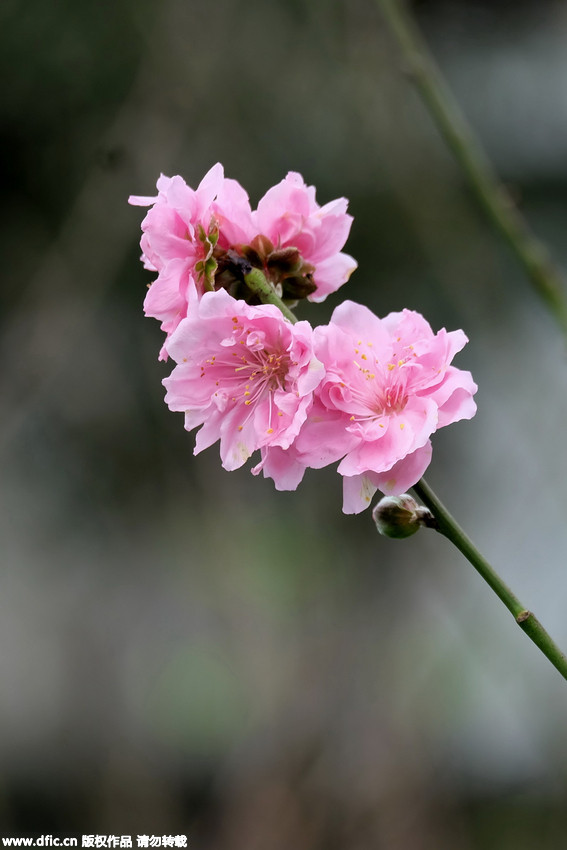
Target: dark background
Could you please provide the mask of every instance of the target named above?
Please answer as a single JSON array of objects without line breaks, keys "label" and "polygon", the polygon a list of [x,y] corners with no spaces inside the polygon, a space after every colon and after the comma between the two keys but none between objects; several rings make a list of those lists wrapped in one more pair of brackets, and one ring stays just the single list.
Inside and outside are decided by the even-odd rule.
[{"label": "dark background", "polygon": [[[277,0],[273,2],[166,0],[4,0],[0,6],[0,140],[4,173],[0,234],[3,280],[0,296],[0,519],[2,562],[0,589],[0,834],[186,834],[195,850],[494,850],[565,847],[567,824],[566,686],[456,550],[429,531],[401,543],[378,538],[369,515],[342,516],[340,478],[332,469],[309,473],[297,493],[275,493],[271,482],[221,470],[216,446],[193,459],[193,437],[163,403],[159,323],[143,317],[141,305],[150,276],[138,263],[141,210],[126,206],[128,194],[152,194],[159,173],[182,174],[193,187],[218,159],[250,192],[252,204],[289,170],[301,171],[322,204],[345,194],[355,219],[347,249],[360,263],[350,282],[323,305],[302,306],[300,315],[318,324],[347,296],[382,314],[408,306],[423,312],[434,327],[463,328],[471,339],[456,364],[472,371],[479,385],[477,417],[436,434],[429,480],[511,586],[565,648],[567,363],[560,335],[520,269],[478,212],[463,180],[406,77],[378,10],[370,0]],[[414,11],[457,97],[529,221],[560,263],[567,260],[567,9],[563,2],[419,2]]]}]

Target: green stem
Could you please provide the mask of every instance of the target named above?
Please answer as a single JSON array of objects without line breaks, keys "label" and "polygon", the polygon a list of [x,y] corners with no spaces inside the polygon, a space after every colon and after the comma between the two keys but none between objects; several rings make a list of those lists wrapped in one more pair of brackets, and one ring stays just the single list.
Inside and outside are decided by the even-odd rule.
[{"label": "green stem", "polygon": [[533,234],[508,193],[494,172],[492,166],[450,91],[411,15],[407,12],[401,0],[377,0],[391,32],[397,42],[409,74],[444,139],[464,173],[481,207],[494,227],[506,241],[523,267],[536,292],[553,314],[567,341],[567,304],[564,278],[554,265],[545,247]]},{"label": "green stem", "polygon": [[429,509],[435,518],[437,530],[451,541],[461,552],[478,572],[512,614],[517,623],[562,675],[567,680],[567,659],[532,612],[526,609],[512,591],[501,579],[490,564],[480,553],[449,512],[428,485],[423,478],[413,488],[416,494]]},{"label": "green stem", "polygon": [[265,304],[271,304],[277,306],[285,317],[294,324],[298,321],[296,317],[293,313],[278,296],[275,291],[262,272],[258,269],[252,267],[251,271],[244,274],[244,279],[247,285],[260,299]]}]

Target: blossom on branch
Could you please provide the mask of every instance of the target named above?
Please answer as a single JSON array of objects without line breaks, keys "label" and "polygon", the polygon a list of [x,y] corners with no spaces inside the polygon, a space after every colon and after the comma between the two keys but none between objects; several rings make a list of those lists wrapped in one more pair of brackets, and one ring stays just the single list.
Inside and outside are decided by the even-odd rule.
[{"label": "blossom on branch", "polygon": [[334,311],[330,324],[313,330],[307,322],[292,323],[288,305],[303,297],[319,302],[345,282],[357,263],[341,251],[353,222],[343,198],[321,207],[299,173],[291,172],[263,196],[254,212],[239,182],[225,178],[223,167],[217,163],[194,190],[180,177],[159,177],[157,197],[130,197],[130,203],[151,207],[142,224],[142,260],[147,268],[159,273],[144,301],[145,314],[159,318],[167,335],[160,357],[172,357],[178,363],[165,383],[169,408],[184,412],[186,430],[198,429],[195,454],[219,440],[222,463],[227,471],[240,467],[258,449],[262,458],[251,472],[273,478],[277,489],[296,489],[307,467],[318,468],[340,461],[338,471],[343,477],[343,511],[354,514],[367,507],[376,489],[398,496],[419,480],[431,460],[431,435],[440,427],[474,415],[476,387],[470,373],[451,366],[454,355],[468,342],[462,331],[434,333],[423,317],[409,309],[380,319],[364,306],[346,301]]},{"label": "blossom on branch", "polygon": [[286,178],[266,192],[252,216],[259,233],[267,237],[277,249],[296,248],[306,264],[312,268],[313,291],[307,296],[311,301],[320,302],[346,282],[357,266],[355,259],[341,251],[348,237],[353,218],[346,213],[348,202],[345,198],[335,199],[321,208],[315,198],[315,187],[307,186],[299,173],[289,172]]},{"label": "blossom on branch", "polygon": [[237,181],[225,178],[222,165],[217,163],[205,176],[195,191],[180,176],[168,177],[161,175],[157,182],[158,195],[154,197],[130,196],[129,204],[151,207],[142,223],[142,258],[145,268],[158,272],[158,277],[149,288],[144,304],[145,315],[160,319],[162,328],[169,336],[187,314],[188,305],[191,300],[197,300],[208,290],[213,290],[217,263],[213,252],[227,249],[234,243],[251,240],[255,233],[247,194]]},{"label": "blossom on branch", "polygon": [[306,322],[290,323],[274,305],[253,306],[234,299],[224,290],[205,293],[186,318],[182,320],[168,341],[168,353],[178,364],[164,383],[167,390],[166,402],[171,410],[185,412],[185,429],[200,428],[196,437],[195,455],[219,440],[223,468],[230,471],[240,467],[259,448],[262,453],[262,461],[255,471],[267,466],[265,473],[273,477],[279,489],[296,489],[305,467],[285,455],[297,436],[312,402],[313,391],[324,376],[323,366],[313,354],[313,328]]},{"label": "blossom on branch", "polygon": [[343,509],[345,513],[357,513],[367,507],[377,488],[387,494],[401,494],[421,478],[431,459],[431,435],[439,428],[461,419],[471,418],[477,410],[473,397],[477,388],[470,373],[450,366],[453,356],[468,342],[464,332],[440,330],[436,335],[421,314],[408,310],[379,318],[364,306],[347,301],[334,310],[330,324],[315,329],[315,354],[325,367],[325,377],[317,387],[313,405],[294,447],[299,463],[318,469],[342,458],[337,471],[343,476]]}]

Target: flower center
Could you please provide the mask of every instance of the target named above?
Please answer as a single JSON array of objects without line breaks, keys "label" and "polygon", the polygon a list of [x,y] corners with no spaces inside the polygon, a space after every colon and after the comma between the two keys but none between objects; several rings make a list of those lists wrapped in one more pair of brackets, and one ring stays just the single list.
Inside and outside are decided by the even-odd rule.
[{"label": "flower center", "polygon": [[355,357],[354,364],[357,368],[360,379],[356,386],[352,388],[352,396],[358,405],[362,405],[368,412],[350,417],[356,421],[366,421],[401,412],[406,406],[408,399],[407,385],[408,381],[408,371],[404,368],[414,355],[412,350],[408,350],[401,356],[394,351],[389,362],[385,363],[379,361],[371,351],[372,343],[366,343],[366,352],[360,340],[354,348]]},{"label": "flower center", "polygon": [[268,433],[272,433],[272,416],[284,416],[273,403],[273,393],[279,389],[285,389],[286,379],[292,362],[287,351],[267,346],[264,333],[251,329],[246,329],[234,316],[231,336],[217,352],[200,362],[200,377],[214,381],[215,389],[214,395],[223,397],[234,405],[243,404],[250,408],[250,412],[239,426],[239,431],[248,419],[253,407],[259,402],[268,402]]},{"label": "flower center", "polygon": [[231,397],[233,402],[244,400],[246,405],[250,405],[266,392],[272,393],[277,389],[283,389],[288,371],[290,362],[288,353],[272,351],[262,347],[262,340],[255,340],[250,330],[246,330],[244,339],[238,341],[245,347],[241,352],[233,351],[231,355],[234,379],[240,392],[236,393]]},{"label": "flower center", "polygon": [[380,385],[379,381],[376,381],[376,389],[375,393],[376,405],[375,409],[378,415],[385,415],[398,412],[404,409],[407,402],[407,396],[406,392],[405,381],[399,383],[394,380],[384,387]]}]

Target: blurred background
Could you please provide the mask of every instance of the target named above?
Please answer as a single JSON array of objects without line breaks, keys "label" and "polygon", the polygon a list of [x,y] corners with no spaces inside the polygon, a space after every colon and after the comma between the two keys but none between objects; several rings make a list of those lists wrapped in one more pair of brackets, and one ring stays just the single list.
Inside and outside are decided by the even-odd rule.
[{"label": "blurred background", "polygon": [[[346,296],[382,314],[408,306],[424,313],[434,327],[463,328],[471,340],[456,362],[479,382],[477,417],[436,434],[428,480],[526,605],[534,609],[561,646],[567,647],[566,492],[567,361],[560,334],[506,248],[489,229],[404,72],[398,53],[372,0],[218,0],[214,5],[185,0],[4,0],[0,6],[1,137],[4,196],[1,223],[0,609],[0,834],[186,834],[195,850],[514,850],[564,848],[567,840],[567,690],[559,675],[519,631],[508,613],[451,545],[427,531],[403,542],[378,538],[369,514],[341,515],[341,482],[334,469],[308,473],[297,493],[276,493],[271,482],[221,470],[217,446],[194,459],[193,438],[163,403],[159,323],[143,317],[142,303],[151,275],[139,265],[140,209],[126,206],[128,194],[152,195],[158,174],[182,174],[193,187],[216,160],[248,189],[253,204],[289,170],[301,171],[322,204],[344,194],[355,218],[347,248],[360,264],[349,284],[321,305],[302,305],[300,316],[321,324]],[[435,56],[504,181],[558,262],[567,264],[567,6],[561,2],[422,2],[413,7]]]}]

